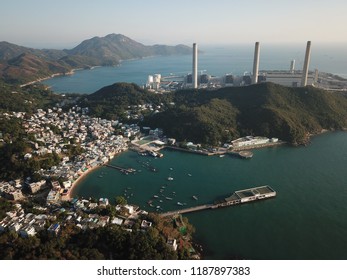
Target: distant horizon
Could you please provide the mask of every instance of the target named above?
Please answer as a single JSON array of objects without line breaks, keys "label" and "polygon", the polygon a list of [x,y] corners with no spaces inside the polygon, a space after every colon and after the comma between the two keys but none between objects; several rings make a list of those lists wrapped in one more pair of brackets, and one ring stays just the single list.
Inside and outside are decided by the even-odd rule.
[{"label": "distant horizon", "polygon": [[243,46],[253,46],[256,41],[262,45],[271,46],[293,46],[297,47],[306,45],[307,41],[311,41],[314,46],[327,46],[346,47],[347,43],[339,41],[333,42],[322,42],[309,40],[297,41],[296,42],[290,41],[286,42],[282,41],[268,41],[251,40],[247,42],[222,42],[218,43],[210,42],[201,43],[197,41],[191,42],[186,43],[180,42],[169,44],[159,42],[149,43],[145,43],[141,41],[124,34],[114,32],[109,34],[101,35],[97,35],[82,39],[80,41],[67,44],[61,44],[52,42],[44,44],[29,42],[16,42],[5,40],[0,41],[9,43],[24,47],[38,49],[54,49],[56,50],[73,49],[84,41],[97,37],[103,38],[111,34],[120,34],[125,36],[137,42],[147,46],[156,45],[156,44],[163,45],[168,45],[173,46],[182,44],[187,46],[192,47],[193,43],[197,43],[200,49],[203,47],[209,48],[220,47]]},{"label": "distant horizon", "polygon": [[333,0],[329,1],[317,0],[302,0],[263,1],[251,0],[244,2],[237,2],[226,0],[214,0],[187,1],[183,0],[169,1],[150,0],[144,1],[134,0],[122,1],[102,0],[98,1],[82,0],[67,1],[23,0],[12,0],[3,2],[0,14],[0,41],[5,41],[19,45],[36,48],[52,48],[57,49],[72,48],[84,40],[97,36],[102,37],[111,33],[117,33],[122,34],[146,45],[158,44],[171,45],[181,44],[190,45],[194,42],[204,45],[222,45],[251,43],[257,41],[265,43],[288,44],[287,42],[304,43],[309,40],[316,43],[347,44],[347,37],[341,35],[345,34],[347,2],[343,0]]}]

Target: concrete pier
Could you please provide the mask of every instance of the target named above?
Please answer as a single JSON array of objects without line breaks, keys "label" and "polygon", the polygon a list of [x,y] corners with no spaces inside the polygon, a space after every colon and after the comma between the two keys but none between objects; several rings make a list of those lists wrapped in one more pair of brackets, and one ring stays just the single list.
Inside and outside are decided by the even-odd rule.
[{"label": "concrete pier", "polygon": [[229,197],[225,198],[223,202],[212,204],[206,204],[187,208],[175,210],[159,214],[161,217],[165,217],[172,216],[179,214],[190,213],[204,210],[221,208],[255,201],[262,200],[274,197],[278,194],[274,191],[270,186],[267,185],[241,190],[235,192]]}]

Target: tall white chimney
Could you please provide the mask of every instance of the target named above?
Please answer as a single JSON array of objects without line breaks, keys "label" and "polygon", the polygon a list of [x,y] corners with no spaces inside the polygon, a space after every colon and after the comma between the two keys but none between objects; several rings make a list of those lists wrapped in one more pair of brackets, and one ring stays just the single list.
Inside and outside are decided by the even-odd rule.
[{"label": "tall white chimney", "polygon": [[307,44],[305,58],[303,69],[301,84],[302,88],[303,87],[307,85],[308,72],[309,68],[310,57],[311,47],[311,41],[307,41]]},{"label": "tall white chimney", "polygon": [[295,59],[293,59],[292,61],[291,59],[290,69],[290,73],[294,73],[295,71]]},{"label": "tall white chimney", "polygon": [[192,80],[193,88],[198,88],[198,54],[197,45],[195,42],[193,45],[193,62],[192,69],[193,67],[192,76]]},{"label": "tall white chimney", "polygon": [[259,57],[260,47],[259,42],[257,42],[255,43],[254,60],[253,69],[252,84],[256,84],[258,81],[259,62]]}]

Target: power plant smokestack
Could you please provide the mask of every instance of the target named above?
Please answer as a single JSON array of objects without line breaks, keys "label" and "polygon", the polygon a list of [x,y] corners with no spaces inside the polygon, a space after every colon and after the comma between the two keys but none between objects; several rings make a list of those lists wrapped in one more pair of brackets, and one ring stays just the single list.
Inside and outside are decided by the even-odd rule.
[{"label": "power plant smokestack", "polygon": [[294,58],[291,62],[290,67],[290,72],[293,73],[294,73],[295,69],[295,62]]},{"label": "power plant smokestack", "polygon": [[260,49],[259,42],[257,42],[255,43],[254,60],[253,69],[252,84],[256,84],[258,81],[259,62],[259,51]]},{"label": "power plant smokestack", "polygon": [[198,56],[197,45],[195,42],[193,45],[193,63],[192,68],[193,66],[192,76],[192,80],[193,88],[198,88]]},{"label": "power plant smokestack", "polygon": [[305,58],[303,69],[301,84],[302,88],[303,87],[307,85],[308,72],[310,59],[311,45],[311,41],[307,41],[307,44]]}]

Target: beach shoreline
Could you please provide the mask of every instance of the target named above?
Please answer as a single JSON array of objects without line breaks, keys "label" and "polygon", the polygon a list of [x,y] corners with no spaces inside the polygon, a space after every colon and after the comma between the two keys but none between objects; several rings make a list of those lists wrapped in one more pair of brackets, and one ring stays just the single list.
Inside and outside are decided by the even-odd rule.
[{"label": "beach shoreline", "polygon": [[104,165],[97,165],[97,166],[90,168],[84,172],[73,182],[72,183],[69,193],[65,196],[66,197],[61,200],[69,200],[73,199],[72,193],[74,189],[80,181],[86,177],[87,175],[93,171],[97,170],[97,169],[102,167]]}]

